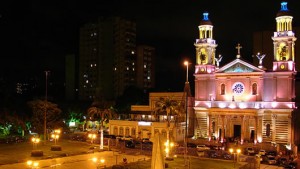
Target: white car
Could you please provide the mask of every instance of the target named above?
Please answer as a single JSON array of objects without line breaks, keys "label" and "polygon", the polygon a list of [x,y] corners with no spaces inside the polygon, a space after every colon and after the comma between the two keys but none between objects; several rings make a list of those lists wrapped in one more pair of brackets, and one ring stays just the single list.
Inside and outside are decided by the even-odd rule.
[{"label": "white car", "polygon": [[258,154],[260,155],[264,155],[262,156],[266,155],[266,151],[264,150],[260,150]]},{"label": "white car", "polygon": [[197,145],[196,149],[197,147],[197,151],[203,151],[210,150],[210,148],[204,145]]}]

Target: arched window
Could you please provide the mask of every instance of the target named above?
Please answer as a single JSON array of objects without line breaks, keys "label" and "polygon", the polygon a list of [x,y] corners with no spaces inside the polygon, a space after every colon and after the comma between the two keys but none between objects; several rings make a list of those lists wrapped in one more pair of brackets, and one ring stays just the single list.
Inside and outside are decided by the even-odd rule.
[{"label": "arched window", "polygon": [[124,131],[123,127],[120,127],[119,131],[119,135],[123,136],[124,132]]},{"label": "arched window", "polygon": [[266,127],[266,136],[270,137],[271,127],[270,129],[270,124],[267,124]]},{"label": "arched window", "polygon": [[128,126],[125,130],[125,136],[129,136],[129,129]]},{"label": "arched window", "polygon": [[252,95],[257,95],[257,83],[253,83],[252,86]]},{"label": "arched window", "polygon": [[221,88],[220,93],[221,95],[225,95],[225,84],[221,84]]}]

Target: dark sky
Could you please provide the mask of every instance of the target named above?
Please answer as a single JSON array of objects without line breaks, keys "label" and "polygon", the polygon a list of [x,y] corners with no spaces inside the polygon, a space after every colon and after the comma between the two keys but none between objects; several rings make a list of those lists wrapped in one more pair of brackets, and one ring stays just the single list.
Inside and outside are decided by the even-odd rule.
[{"label": "dark sky", "polygon": [[[276,14],[280,9],[280,0],[267,1],[259,0],[246,1],[240,0],[163,0],[99,0],[91,1],[87,0],[81,1],[68,0],[62,1],[45,1],[34,0],[24,2],[10,1],[0,2],[0,37],[1,45],[0,49],[1,61],[1,74],[8,74],[16,78],[44,74],[43,70],[52,70],[52,75],[60,79],[64,73],[64,58],[66,54],[74,54],[78,55],[78,39],[80,26],[89,21],[99,16],[119,16],[134,20],[137,24],[137,30],[138,44],[148,44],[154,46],[157,50],[157,68],[158,72],[157,85],[163,87],[178,88],[178,85],[183,88],[185,77],[185,69],[182,64],[183,60],[187,57],[191,62],[195,62],[195,49],[193,44],[198,37],[198,26],[202,18],[203,12],[209,12],[209,17],[214,26],[214,38],[218,43],[217,54],[222,54],[224,59],[221,65],[235,58],[236,52],[235,45],[240,42],[243,47],[241,53],[247,60],[252,54],[252,32],[260,30],[275,30],[275,20]],[[292,12],[294,17],[293,24],[299,26],[300,16],[300,0],[288,0],[288,7]],[[170,78],[163,78],[167,75]]]}]

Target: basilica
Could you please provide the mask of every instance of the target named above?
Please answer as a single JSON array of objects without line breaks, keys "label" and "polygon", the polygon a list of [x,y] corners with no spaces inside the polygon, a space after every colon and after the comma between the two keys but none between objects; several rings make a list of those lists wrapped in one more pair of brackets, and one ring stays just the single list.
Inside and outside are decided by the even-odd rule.
[{"label": "basilica", "polygon": [[254,59],[258,59],[258,65],[254,65],[244,60],[240,52],[242,46],[238,43],[236,47],[237,50],[236,59],[223,66],[219,66],[223,56],[216,56],[217,45],[216,41],[213,37],[213,25],[209,18],[208,13],[203,13],[203,18],[199,26],[199,35],[194,44],[196,51],[196,62],[194,75],[195,85],[195,95],[193,101],[194,120],[193,124],[194,130],[194,137],[199,138],[217,139],[222,142],[228,139],[233,139],[237,140],[241,143],[248,142],[267,142],[278,143],[292,146],[294,143],[294,131],[292,118],[295,108],[295,77],[296,73],[295,64],[295,52],[294,48],[296,39],[294,32],[292,30],[292,22],[293,18],[288,9],[286,2],[282,2],[280,11],[276,14],[276,29],[272,37],[273,43],[273,66],[272,70],[267,70],[263,65],[264,54],[257,53]]},{"label": "basilica", "polygon": [[[296,38],[292,28],[292,17],[287,7],[287,2],[281,2],[281,8],[276,17],[276,29],[271,38],[273,41],[273,66],[271,70],[264,68],[265,53],[257,53],[254,59],[258,59],[258,65],[254,65],[244,60],[240,52],[242,45],[238,43],[236,47],[237,51],[236,58],[227,64],[220,66],[222,61],[223,56],[216,56],[217,44],[213,37],[213,25],[209,18],[208,12],[203,14],[203,18],[199,26],[199,35],[194,44],[196,52],[196,60],[194,76],[194,80],[195,84],[194,89],[195,96],[191,95],[188,77],[184,88],[184,92],[175,92],[149,93],[149,105],[131,105],[131,115],[129,120],[110,120],[109,125],[109,134],[142,139],[143,138],[151,138],[157,133],[161,134],[164,139],[170,138],[171,141],[177,142],[181,142],[188,137],[188,141],[199,140],[224,142],[235,140],[241,144],[248,143],[268,143],[284,145],[297,151],[295,144],[293,117],[296,109],[295,100],[295,78],[296,74],[295,63],[295,46]],[[169,113],[155,115],[156,105],[163,98],[169,98],[185,106],[185,110],[180,113],[185,114],[185,120],[178,120],[177,115],[173,115]]]}]

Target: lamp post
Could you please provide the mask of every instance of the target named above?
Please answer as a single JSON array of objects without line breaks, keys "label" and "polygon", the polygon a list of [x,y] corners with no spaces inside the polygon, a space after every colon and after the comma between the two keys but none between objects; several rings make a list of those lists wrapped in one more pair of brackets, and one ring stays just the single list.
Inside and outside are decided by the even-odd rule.
[{"label": "lamp post", "polygon": [[187,107],[188,101],[188,91],[190,90],[189,86],[188,75],[188,65],[190,64],[192,64],[187,61],[185,61],[184,64],[185,65],[187,69],[186,70],[186,76],[185,89],[184,87],[185,91],[184,90],[185,94],[185,103],[186,101],[185,108],[185,129],[184,144],[185,148],[184,155],[185,166],[187,166],[188,165],[187,160],[187,138],[188,122],[188,105]]},{"label": "lamp post", "polygon": [[37,145],[40,141],[40,139],[38,138],[33,137],[31,140],[33,144],[33,149],[37,149]]},{"label": "lamp post", "polygon": [[174,158],[170,158],[170,153],[174,145],[174,143],[169,141],[170,140],[167,140],[164,145],[165,145],[166,158],[167,160],[171,160]]},{"label": "lamp post", "polygon": [[91,140],[91,144],[93,144],[93,140],[96,138],[96,134],[89,134],[88,136]]},{"label": "lamp post", "polygon": [[48,107],[47,102],[47,94],[48,96],[47,91],[48,93],[47,89],[48,91],[47,87],[48,88],[47,82],[48,84],[47,80],[48,82],[48,73],[51,71],[45,71],[45,80],[46,78],[45,83],[45,102],[46,106],[45,104],[44,120],[44,144],[46,141],[46,132],[47,118],[47,105]]},{"label": "lamp post", "polygon": [[[235,149],[231,148],[230,147],[229,152],[234,155],[233,161],[234,165],[234,169],[236,165],[236,163],[238,160],[238,156],[241,152],[241,149]],[[237,156],[236,158],[234,157]]]},{"label": "lamp post", "polygon": [[58,141],[60,132],[62,132],[58,129],[56,130],[54,130],[54,133],[50,136],[55,140],[55,144],[56,146],[56,141]]},{"label": "lamp post", "polygon": [[55,144],[56,146],[56,142],[59,138],[59,135],[57,134],[52,134],[51,137],[55,140]]}]

